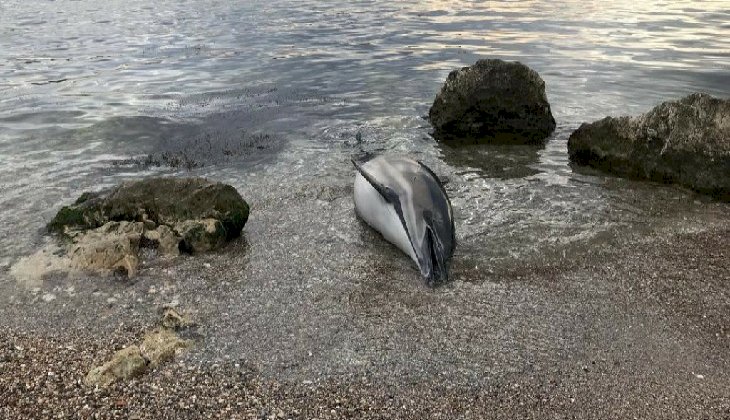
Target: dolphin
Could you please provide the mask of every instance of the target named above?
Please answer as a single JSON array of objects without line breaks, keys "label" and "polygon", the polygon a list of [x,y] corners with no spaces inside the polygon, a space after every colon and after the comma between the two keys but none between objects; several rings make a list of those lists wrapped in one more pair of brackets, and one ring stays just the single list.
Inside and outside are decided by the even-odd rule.
[{"label": "dolphin", "polygon": [[420,161],[404,157],[379,156],[364,163],[353,162],[357,170],[354,186],[354,200],[356,214],[385,238],[409,256],[419,267],[421,274],[429,285],[433,286],[448,281],[449,262],[456,246],[452,207],[443,185],[433,171]]}]

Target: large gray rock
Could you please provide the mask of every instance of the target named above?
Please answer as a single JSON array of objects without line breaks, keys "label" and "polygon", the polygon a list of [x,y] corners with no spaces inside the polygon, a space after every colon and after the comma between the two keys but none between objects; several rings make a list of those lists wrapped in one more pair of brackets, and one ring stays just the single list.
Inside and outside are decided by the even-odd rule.
[{"label": "large gray rock", "polygon": [[127,183],[96,193],[84,193],[74,204],[62,208],[48,225],[49,231],[63,236],[70,268],[105,272],[110,271],[123,273],[131,277],[136,271],[139,262],[138,253],[140,248],[156,248],[161,254],[176,255],[181,252],[191,253],[215,250],[239,235],[248,218],[249,206],[232,186],[212,182],[199,178],[152,178],[140,181]]},{"label": "large gray rock", "polygon": [[434,137],[438,140],[454,143],[500,143],[537,144],[543,142],[552,132],[556,126],[545,92],[545,83],[537,72],[518,62],[507,62],[497,59],[478,60],[474,65],[451,72],[429,111],[429,117],[434,129]]},{"label": "large gray rock", "polygon": [[568,148],[571,161],[581,165],[588,165],[620,176],[680,184],[730,202],[730,100],[714,98],[708,95],[696,93],[676,101],[664,102],[645,114],[635,117],[608,117],[590,124],[584,123],[569,137]]}]

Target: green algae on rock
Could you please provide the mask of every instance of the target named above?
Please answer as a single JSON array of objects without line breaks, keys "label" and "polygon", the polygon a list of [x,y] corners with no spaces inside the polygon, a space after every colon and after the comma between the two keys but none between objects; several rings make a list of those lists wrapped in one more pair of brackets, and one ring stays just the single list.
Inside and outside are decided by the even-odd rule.
[{"label": "green algae on rock", "polygon": [[85,193],[72,205],[63,207],[47,226],[48,230],[65,239],[70,269],[89,269],[101,272],[112,271],[133,277],[139,264],[139,248],[155,248],[159,253],[170,255],[211,251],[221,248],[226,242],[238,237],[248,218],[249,206],[234,187],[220,183],[214,183],[201,178],[152,178],[128,183],[95,193]]},{"label": "green algae on rock", "polygon": [[171,226],[186,221],[212,218],[220,221],[226,231],[226,240],[237,237],[248,219],[249,207],[234,187],[200,178],[180,178],[160,177],[125,183],[97,193],[84,193],[73,205],[62,208],[48,225],[50,231],[63,234],[66,229],[93,229],[111,221],[125,221],[136,222],[148,219],[158,225],[166,225]]}]

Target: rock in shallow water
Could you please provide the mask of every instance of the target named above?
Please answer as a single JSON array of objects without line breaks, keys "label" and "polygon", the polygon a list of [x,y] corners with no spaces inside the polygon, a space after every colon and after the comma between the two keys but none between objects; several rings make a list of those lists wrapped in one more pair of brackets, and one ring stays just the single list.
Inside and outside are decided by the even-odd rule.
[{"label": "rock in shallow water", "polygon": [[714,98],[708,95],[696,93],[676,101],[664,102],[645,114],[635,117],[608,117],[592,123],[584,123],[569,137],[568,148],[571,161],[603,170],[621,176],[670,183],[676,183],[730,202],[730,100]]},{"label": "rock in shallow water", "polygon": [[556,126],[545,91],[545,83],[537,72],[518,62],[507,62],[497,59],[478,60],[474,65],[451,72],[429,111],[429,117],[434,129],[434,137],[438,140],[453,143],[461,142],[535,144],[543,142],[552,132]]},{"label": "rock in shallow water", "polygon": [[73,205],[62,208],[48,225],[48,230],[66,237],[66,247],[70,268],[120,272],[132,277],[137,270],[140,248],[155,248],[162,254],[175,255],[181,252],[191,253],[215,250],[239,235],[248,218],[249,206],[232,186],[212,182],[199,178],[153,178],[129,183],[96,193],[84,193]]},{"label": "rock in shallow water", "polygon": [[47,227],[53,232],[63,233],[68,229],[91,229],[99,227],[110,221],[120,221],[141,222],[149,220],[156,225],[174,226],[191,220],[218,219],[226,230],[226,238],[231,239],[239,235],[248,218],[249,207],[233,186],[220,183],[216,183],[200,178],[168,178],[162,177],[130,182],[96,193],[84,193],[73,205],[62,208]]}]

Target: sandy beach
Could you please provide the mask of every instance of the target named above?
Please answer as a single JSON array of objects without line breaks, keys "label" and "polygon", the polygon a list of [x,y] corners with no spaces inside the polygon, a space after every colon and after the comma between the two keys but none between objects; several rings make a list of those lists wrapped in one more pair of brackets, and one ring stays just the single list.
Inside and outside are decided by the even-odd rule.
[{"label": "sandy beach", "polygon": [[[436,335],[423,331],[393,337],[433,351],[434,358],[425,357],[409,345],[381,350],[384,358],[336,375],[331,372],[302,381],[298,375],[313,370],[290,368],[294,375],[273,374],[271,369],[261,372],[254,361],[243,358],[215,362],[199,358],[209,344],[202,340],[199,345],[170,363],[129,382],[119,382],[106,389],[90,389],[81,383],[90,366],[108,358],[114,350],[130,344],[154,323],[153,316],[120,323],[103,336],[89,334],[89,329],[60,329],[48,331],[41,319],[37,328],[21,328],[29,307],[1,306],[5,333],[0,344],[0,415],[4,418],[399,418],[587,418],[724,419],[730,415],[730,354],[727,350],[730,339],[726,318],[730,305],[730,230],[721,226],[697,233],[663,234],[631,241],[574,259],[568,264],[532,264],[500,273],[490,280],[506,289],[537,288],[547,292],[535,301],[505,303],[519,294],[486,294],[463,301],[459,316],[446,316],[453,325]],[[386,329],[389,323],[409,324],[415,318],[444,319],[438,315],[389,305],[382,294],[367,306],[382,305],[376,314],[351,304],[353,320],[365,320]],[[494,343],[485,327],[505,309],[509,316],[530,318]],[[433,370],[451,362],[470,360],[484,371],[465,373],[453,368],[440,374]],[[409,373],[392,375],[390,362],[412,357]],[[473,297],[488,280],[456,285]],[[575,321],[573,333],[555,320],[555,311]],[[343,357],[341,353],[318,356],[331,364]],[[34,316],[55,317],[37,308]],[[198,329],[215,328],[202,322]],[[499,364],[515,367],[510,372]],[[429,296],[440,292],[422,291]]]}]

